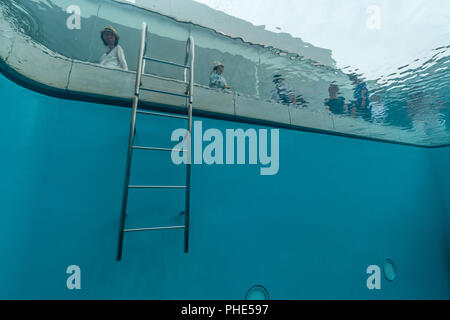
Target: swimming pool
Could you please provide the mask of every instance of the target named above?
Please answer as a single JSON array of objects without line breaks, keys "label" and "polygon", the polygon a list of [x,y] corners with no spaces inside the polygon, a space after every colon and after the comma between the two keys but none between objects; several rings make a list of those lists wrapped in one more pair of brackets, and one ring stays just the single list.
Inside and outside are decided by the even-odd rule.
[{"label": "swimming pool", "polygon": [[[341,136],[331,120],[341,119],[325,113],[331,126],[319,134],[291,128],[272,122],[270,127],[251,118],[258,113],[252,109],[237,123],[238,107],[231,118],[216,117],[200,105],[195,120],[202,122],[204,130],[213,129],[223,133],[228,129],[279,129],[279,172],[272,176],[262,176],[258,165],[194,165],[192,169],[191,214],[191,248],[189,254],[183,254],[183,234],[178,232],[138,233],[125,236],[123,262],[115,262],[117,238],[130,116],[127,100],[117,92],[115,98],[78,93],[69,97],[70,86],[77,86],[76,70],[97,70],[105,75],[115,75],[89,64],[76,63],[65,51],[55,58],[53,51],[46,54],[59,63],[58,79],[27,69],[26,51],[42,52],[37,42],[22,42],[17,39],[16,46],[2,59],[0,125],[1,216],[0,267],[0,299],[244,299],[260,286],[271,299],[449,299],[449,292],[450,204],[448,163],[450,154],[449,148],[427,148],[448,143],[433,130],[421,138],[422,147],[368,140],[382,133],[365,119],[345,117],[344,133],[353,128],[367,130],[356,136],[362,139]],[[183,222],[184,192],[177,190],[151,191],[135,190],[131,195],[127,227],[174,225]],[[135,158],[132,181],[137,184],[181,184],[184,178],[184,168],[171,164],[170,155],[141,153]],[[166,146],[174,129],[182,126],[178,119],[147,118],[140,119],[137,129],[137,144]],[[46,26],[49,10],[60,12],[69,2],[49,1],[45,3],[13,1],[40,15],[27,13],[21,22],[37,18],[23,31],[67,32]],[[209,98],[228,97],[233,105],[254,104],[252,95],[262,94],[271,83],[260,80],[261,86],[242,86],[245,97],[215,91]],[[408,126],[383,123],[384,140],[395,143]],[[72,291],[67,285],[68,267],[74,265],[81,269],[81,287]],[[379,266],[382,271],[380,288],[370,290],[367,284],[370,266]],[[134,14],[140,10],[101,0],[101,14],[117,13],[115,7]],[[433,92],[447,94],[445,81],[438,84],[432,79],[416,85],[430,85]],[[57,36],[39,40],[56,53],[59,45],[50,46],[52,41],[68,42]],[[86,1],[97,13],[92,18],[92,30],[98,27],[95,23],[99,8],[98,2]],[[395,89],[380,87],[386,99],[393,99]],[[102,48],[91,42],[91,56],[95,58]],[[430,97],[425,94],[415,106],[420,109]],[[401,140],[417,144],[416,133]],[[222,41],[243,41],[218,35],[220,46]],[[311,112],[311,124],[324,117]],[[205,66],[199,72],[208,74],[209,62],[205,57]],[[447,74],[442,70],[435,73],[443,80]],[[41,65],[36,70],[50,70],[51,66]],[[197,87],[205,97],[210,90]],[[323,88],[328,93],[328,81]]]}]

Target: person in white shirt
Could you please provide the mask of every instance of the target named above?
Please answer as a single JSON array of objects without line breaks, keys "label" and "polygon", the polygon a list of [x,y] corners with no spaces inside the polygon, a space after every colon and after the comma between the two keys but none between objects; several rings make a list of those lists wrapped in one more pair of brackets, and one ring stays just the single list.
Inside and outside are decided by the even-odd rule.
[{"label": "person in white shirt", "polygon": [[120,37],[117,31],[111,26],[106,26],[101,32],[101,38],[103,42],[108,48],[107,52],[100,58],[100,64],[106,67],[111,68],[116,68],[126,70],[128,70],[128,66],[126,61],[124,52],[122,48],[119,44]]}]

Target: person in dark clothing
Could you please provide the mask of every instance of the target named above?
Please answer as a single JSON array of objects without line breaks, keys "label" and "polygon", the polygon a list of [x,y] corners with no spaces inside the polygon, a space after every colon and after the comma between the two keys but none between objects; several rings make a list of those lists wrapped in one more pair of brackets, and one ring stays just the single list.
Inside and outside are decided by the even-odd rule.
[{"label": "person in dark clothing", "polygon": [[339,91],[339,87],[335,84],[331,84],[328,90],[329,92],[329,98],[325,99],[325,104],[327,111],[337,115],[342,115],[346,113],[348,109],[345,103],[345,98],[343,97],[339,97],[338,95]]},{"label": "person in dark clothing", "polygon": [[365,120],[370,121],[372,117],[371,116],[371,110],[369,97],[370,93],[365,82],[362,81],[354,74],[349,77],[355,87],[354,88],[354,100],[351,107],[351,115],[354,117],[360,117]]},{"label": "person in dark clothing", "polygon": [[271,97],[271,99],[276,101],[285,105],[296,104],[297,104],[297,98],[293,90],[290,86],[285,83],[285,80],[281,74],[277,74],[273,76],[273,83],[275,84],[275,88],[272,92]]}]

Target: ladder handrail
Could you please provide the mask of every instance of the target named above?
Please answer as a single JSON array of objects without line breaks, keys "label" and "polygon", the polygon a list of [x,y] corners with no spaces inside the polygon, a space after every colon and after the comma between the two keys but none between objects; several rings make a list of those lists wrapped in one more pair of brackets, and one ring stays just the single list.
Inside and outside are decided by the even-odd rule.
[{"label": "ladder handrail", "polygon": [[147,50],[147,40],[148,28],[147,24],[144,21],[142,24],[141,41],[138,59],[137,73],[136,78],[136,82],[135,86],[136,90],[136,94],[139,94],[139,90],[141,85],[141,80],[142,76],[144,73],[144,57]]},{"label": "ladder handrail", "polygon": [[[187,66],[189,63],[190,67],[190,72],[192,72],[193,65],[192,61],[195,60],[195,47],[194,38],[191,36],[189,36],[189,37],[186,44],[186,52],[184,65]],[[184,72],[184,82],[187,82],[187,69],[185,69]]]},{"label": "ladder handrail", "polygon": [[189,46],[189,51],[187,54],[186,60],[190,59],[190,80],[189,82],[190,86],[190,90],[189,90],[191,98],[190,102],[192,105],[193,101],[193,95],[194,81],[194,77],[195,51],[195,44],[194,37],[190,36],[187,43],[187,46]]},{"label": "ladder handrail", "polygon": [[[157,59],[151,58],[150,60],[154,62],[166,64],[172,64],[180,67],[184,67],[184,82],[187,83],[187,70],[190,69],[190,73],[194,74],[193,73],[193,62],[195,59],[195,42],[193,37],[190,35],[186,43],[186,51],[184,65],[180,65],[175,63],[169,63],[168,61],[164,61]],[[148,29],[147,25],[144,21],[143,26],[143,30],[145,30],[145,37],[142,41],[145,43],[145,47],[143,56],[143,60],[147,52]],[[189,90],[192,86],[193,82],[193,77],[190,77],[188,85]],[[145,60],[144,65],[143,71],[145,72]]]}]

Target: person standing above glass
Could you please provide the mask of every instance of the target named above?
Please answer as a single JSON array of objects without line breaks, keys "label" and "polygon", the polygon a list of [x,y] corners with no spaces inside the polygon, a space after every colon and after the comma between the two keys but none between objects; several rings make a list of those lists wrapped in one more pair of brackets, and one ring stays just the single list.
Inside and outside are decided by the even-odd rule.
[{"label": "person standing above glass", "polygon": [[353,117],[361,116],[364,120],[371,121],[371,109],[369,97],[370,93],[367,87],[366,83],[359,79],[357,75],[353,74],[349,76],[350,81],[351,80],[354,87],[353,94],[355,100],[352,105],[351,112]]},{"label": "person standing above glass", "polygon": [[209,82],[209,87],[212,88],[227,89],[231,89],[228,85],[226,80],[223,75],[224,69],[224,65],[220,62],[217,61],[213,63],[213,69],[210,75]]},{"label": "person standing above glass", "polygon": [[111,26],[106,26],[101,32],[101,38],[105,46],[109,47],[108,48],[107,52],[102,56],[100,60],[100,64],[106,67],[111,68],[115,68],[119,69],[128,70],[128,66],[126,61],[124,52],[122,48],[119,44],[120,37],[117,31]]},{"label": "person standing above glass", "polygon": [[286,84],[284,79],[281,74],[277,74],[273,76],[273,83],[275,84],[275,88],[272,92],[271,96],[271,100],[274,100],[280,103],[287,105],[293,104],[297,104],[297,98],[294,92],[291,87]]},{"label": "person standing above glass", "polygon": [[341,96],[341,97],[338,96],[339,92],[339,87],[335,84],[331,84],[328,90],[329,92],[329,98],[325,99],[325,104],[327,111],[328,111],[334,114],[341,115],[347,113],[347,109],[348,109],[345,103],[345,98]]}]

